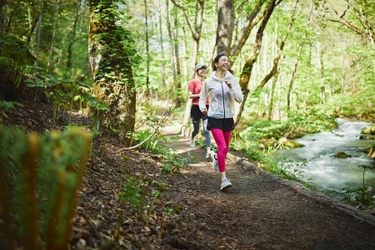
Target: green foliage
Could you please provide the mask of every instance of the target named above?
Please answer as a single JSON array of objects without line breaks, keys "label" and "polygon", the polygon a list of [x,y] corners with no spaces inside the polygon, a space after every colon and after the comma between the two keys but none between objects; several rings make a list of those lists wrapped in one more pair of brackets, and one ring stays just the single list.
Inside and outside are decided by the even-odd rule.
[{"label": "green foliage", "polygon": [[171,216],[174,212],[179,213],[181,212],[181,208],[177,205],[170,203],[172,202],[168,202],[167,201],[166,206],[165,208],[168,216]]},{"label": "green foliage", "polygon": [[362,204],[369,205],[374,205],[375,199],[373,198],[373,194],[372,194],[369,192],[370,190],[368,186],[366,186],[365,181],[365,175],[366,171],[370,170],[375,168],[370,166],[365,165],[361,165],[357,167],[361,167],[363,170],[362,182],[362,186],[359,188],[360,200]]},{"label": "green foliage", "polygon": [[234,145],[239,150],[243,150],[248,151],[252,149],[254,150],[271,149],[277,146],[277,141],[282,137],[291,138],[297,137],[306,133],[318,133],[316,132],[331,130],[337,127],[337,123],[335,119],[319,112],[313,108],[309,113],[290,113],[289,118],[284,121],[258,121],[239,133],[239,137]]},{"label": "green foliage", "polygon": [[22,78],[25,73],[29,71],[29,65],[33,64],[35,59],[33,55],[29,52],[30,48],[25,42],[18,38],[14,36],[10,35],[4,35],[0,34],[0,74],[1,84],[8,85],[9,87],[14,89],[20,85]]},{"label": "green foliage", "polygon": [[[132,207],[136,210],[140,219],[146,221],[146,227],[151,219],[151,215],[156,201],[158,197],[160,197],[163,192],[168,190],[167,186],[163,183],[152,180],[144,170],[135,177],[131,176],[130,170],[126,167],[126,162],[131,159],[127,158],[123,160],[125,160],[125,165],[123,166],[123,170],[121,184],[119,197],[121,205],[121,208],[125,208],[124,206],[125,202],[129,202]],[[122,210],[119,215],[119,220],[118,227],[122,226],[123,214]],[[151,197],[151,204],[147,204],[145,203],[148,199],[145,198]],[[143,217],[143,209],[148,210],[146,216],[147,217]]]},{"label": "green foliage", "polygon": [[[21,2],[13,1],[7,1],[6,6],[7,12],[6,19],[6,34],[16,37],[21,40],[30,47],[31,54],[35,51],[36,43],[35,29],[34,25],[39,14],[43,16],[41,25],[40,40],[38,45],[39,49],[38,58],[38,65],[44,68],[49,67],[50,60],[54,60],[54,68],[49,72],[62,75],[66,68],[66,58],[71,40],[77,2],[71,0],[47,3],[45,1],[42,9],[41,5],[41,1],[25,1]],[[88,20],[88,9],[85,3],[88,1],[82,1],[79,10],[79,14],[76,26],[76,33],[73,52],[72,56],[73,68],[69,70],[69,75],[80,76],[88,75],[89,69],[87,66],[88,61],[87,46]],[[54,55],[50,55],[52,46],[54,50]],[[55,40],[51,39],[55,32]],[[34,65],[34,61],[30,65]]]},{"label": "green foliage", "polygon": [[137,208],[140,206],[138,205],[142,203],[144,197],[142,197],[141,192],[142,188],[141,190],[140,182],[139,180],[133,177],[130,177],[127,183],[123,186],[124,191],[121,195],[120,197],[120,201],[122,202],[126,200],[130,202],[130,203],[133,207]]},{"label": "green foliage", "polygon": [[[11,35],[2,35],[0,38],[0,47],[1,51],[0,62],[0,75],[3,81],[2,84],[7,84],[11,88],[17,88],[21,82],[21,79],[25,73],[29,73],[31,77],[25,80],[25,89],[22,91],[28,91],[29,89],[35,93],[35,106],[39,95],[39,91],[43,90],[48,97],[53,99],[54,103],[54,121],[55,123],[58,116],[59,109],[63,108],[70,111],[69,121],[69,125],[71,125],[71,116],[75,100],[79,100],[80,109],[82,108],[84,101],[88,98],[88,94],[86,90],[88,86],[74,79],[66,79],[46,73],[44,69],[39,67],[30,66],[35,60],[34,56],[29,52],[30,46],[20,39]],[[3,102],[2,100],[1,105],[4,108],[10,108],[17,104],[14,102]]]},{"label": "green foliage", "polygon": [[342,117],[347,117],[351,118],[355,117],[364,120],[374,120],[375,107],[373,103],[373,95],[372,93],[375,86],[375,73],[373,69],[375,54],[372,46],[364,44],[360,46],[354,45],[348,46],[346,51],[352,58],[351,67],[352,65],[352,70],[348,73],[352,78],[352,84],[342,84],[335,95],[330,100],[325,107],[329,113],[338,115]]},{"label": "green foliage", "polygon": [[[63,132],[47,132],[43,135],[27,134],[20,130],[0,126],[0,200],[0,209],[4,223],[2,229],[3,243],[6,249],[24,248],[31,249],[66,249],[69,241],[77,194],[85,170],[88,157],[90,140],[88,135],[75,127]],[[13,225],[17,225],[16,231]]]},{"label": "green foliage", "polygon": [[324,107],[327,112],[328,113],[336,115],[340,117],[347,118],[353,118],[357,119],[370,121],[374,120],[375,116],[375,106],[372,101],[373,97],[371,91],[373,90],[367,89],[363,93],[359,93],[351,95],[344,94],[340,95],[340,94],[334,96]]},{"label": "green foliage", "polygon": [[302,112],[291,113],[288,120],[290,123],[290,127],[299,128],[307,133],[317,133],[323,131],[330,131],[333,129],[339,127],[334,117],[327,116],[325,113],[317,109],[310,109],[308,113]]},{"label": "green foliage", "polygon": [[147,129],[143,131],[135,131],[133,136],[136,141],[142,143],[140,146],[140,148],[142,148],[146,151],[151,151],[155,150],[158,145],[158,140],[155,139],[153,135],[156,133],[154,133],[148,129]]},{"label": "green foliage", "polygon": [[1,57],[0,58],[0,65],[13,66],[19,69],[27,65],[33,65],[35,58],[30,52],[31,47],[27,43],[15,36],[11,35],[6,35],[0,34],[0,52]]},{"label": "green foliage", "polygon": [[346,193],[348,197],[343,198],[343,201],[347,202],[351,204],[358,204],[358,203],[368,207],[374,207],[375,205],[374,192],[374,188],[375,186],[371,185],[366,185],[365,179],[365,175],[366,171],[370,170],[375,168],[370,166],[365,165],[361,165],[357,167],[359,167],[363,169],[362,181],[362,185],[360,187],[356,188],[343,188],[344,193]]},{"label": "green foliage", "polygon": [[0,108],[3,110],[5,110],[17,107],[22,107],[24,106],[20,103],[12,101],[6,101],[0,100]]},{"label": "green foliage", "polygon": [[160,167],[162,173],[166,174],[179,173],[181,166],[188,166],[188,159],[182,157],[178,155],[175,149],[166,147],[165,144],[167,141],[172,139],[166,137],[160,133],[156,127],[153,133],[148,129],[141,131],[136,131],[133,136],[137,141],[141,141],[139,146],[147,151],[152,152],[159,160],[161,164]]},{"label": "green foliage", "polygon": [[39,90],[43,90],[47,97],[53,100],[54,108],[54,117],[53,122],[56,123],[61,109],[69,111],[69,125],[73,125],[72,124],[71,120],[73,111],[77,109],[83,112],[83,110],[87,105],[96,109],[94,110],[102,110],[104,109],[109,110],[108,106],[101,102],[97,101],[95,97],[91,95],[88,91],[88,87],[85,83],[81,82],[76,79],[59,77],[46,73],[40,68],[34,68],[34,70],[38,70],[37,77],[26,79],[24,82],[27,88],[34,89],[35,93],[35,104],[37,103],[37,99],[39,94]]},{"label": "green foliage", "polygon": [[[139,63],[141,58],[135,48],[134,40],[131,32],[119,25],[120,17],[120,13],[119,6],[111,1],[101,0],[96,7],[98,10],[96,17],[97,26],[101,29],[94,37],[96,41],[104,46],[100,53],[102,54],[102,58],[100,61],[99,70],[96,74],[98,79],[111,79],[115,81],[123,78],[122,82],[129,80],[129,69]],[[126,23],[126,17],[120,21]],[[122,78],[121,73],[125,75]]]},{"label": "green foliage", "polygon": [[153,194],[153,199],[151,205],[147,214],[146,226],[148,226],[148,225],[150,221],[151,214],[154,207],[154,205],[156,200],[161,194],[158,190],[154,190],[152,196]]},{"label": "green foliage", "polygon": [[177,154],[176,150],[170,148],[162,147],[164,148],[159,148],[157,153],[156,156],[158,156],[161,161],[161,166],[160,166],[162,173],[166,174],[179,173],[182,166],[187,166],[188,164],[188,160],[187,158],[183,158]]},{"label": "green foliage", "polygon": [[[137,51],[133,37],[133,33],[126,28],[129,16],[126,16],[124,10],[126,6],[125,0],[120,3],[106,0],[100,1],[90,2],[92,11],[89,38],[90,55],[97,63],[94,70],[95,81],[94,86],[91,92],[97,99],[106,103],[111,108],[107,111],[97,111],[99,119],[103,127],[114,133],[122,133],[122,139],[124,144],[128,146],[132,143],[128,135],[134,131],[136,106],[136,85],[134,79],[134,70],[137,66],[141,57]],[[123,117],[126,113],[126,118]]]},{"label": "green foliage", "polygon": [[[138,126],[145,128],[144,130],[140,129],[136,131],[131,135],[135,142],[139,143],[139,147],[147,151],[156,151],[159,146],[158,144],[160,141],[164,141],[167,139],[159,132],[159,128],[165,124],[165,119],[161,119],[154,114],[154,110],[152,108],[148,107],[144,113],[142,112],[138,113],[141,117]],[[157,135],[160,139],[155,139]]]},{"label": "green foliage", "polygon": [[277,175],[287,179],[295,181],[299,181],[303,179],[303,171],[298,169],[304,168],[302,167],[306,166],[306,162],[300,162],[296,164],[287,162],[283,162],[285,163],[281,163]]},{"label": "green foliage", "polygon": [[181,167],[188,165],[188,160],[178,155],[175,149],[166,147],[167,140],[173,140],[175,138],[167,137],[160,133],[159,129],[165,126],[166,122],[165,114],[171,112],[170,108],[165,105],[161,106],[155,105],[151,106],[149,102],[142,103],[138,103],[139,107],[137,114],[138,118],[137,124],[138,130],[134,131],[131,136],[135,144],[142,149],[152,153],[158,158],[161,164],[160,168],[163,174],[167,174],[178,173]]}]

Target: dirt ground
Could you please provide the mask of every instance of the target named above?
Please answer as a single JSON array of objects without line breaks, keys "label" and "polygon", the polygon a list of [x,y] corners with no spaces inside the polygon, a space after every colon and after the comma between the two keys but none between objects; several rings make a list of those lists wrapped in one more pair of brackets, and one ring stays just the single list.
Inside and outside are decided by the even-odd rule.
[{"label": "dirt ground", "polygon": [[[220,192],[220,175],[212,169],[210,159],[205,159],[205,149],[200,147],[190,148],[188,140],[172,127],[167,127],[162,131],[170,139],[167,145],[176,150],[184,158],[188,160],[188,166],[181,168],[179,173],[164,175],[161,171],[161,157],[134,149],[120,151],[123,147],[118,139],[113,137],[96,138],[94,142],[93,154],[89,162],[77,203],[69,249],[208,249],[269,250],[305,250],[366,250],[375,249],[375,216],[368,211],[363,211],[311,191],[298,184],[278,178],[265,172],[243,159],[235,156],[233,151],[228,157],[227,176],[234,186],[225,192]],[[25,102],[23,108],[9,109],[1,115],[3,125],[24,127],[27,131],[36,131],[41,133],[47,129],[61,128],[69,122],[67,114],[60,116],[59,125],[52,126],[52,104],[38,103],[37,109],[34,102]],[[131,182],[141,188],[143,200],[140,207],[136,208],[125,199],[131,195],[125,185]],[[74,117],[73,122],[82,122],[82,118]],[[155,190],[160,190],[160,196],[156,195]],[[82,124],[90,122],[87,118]]]}]

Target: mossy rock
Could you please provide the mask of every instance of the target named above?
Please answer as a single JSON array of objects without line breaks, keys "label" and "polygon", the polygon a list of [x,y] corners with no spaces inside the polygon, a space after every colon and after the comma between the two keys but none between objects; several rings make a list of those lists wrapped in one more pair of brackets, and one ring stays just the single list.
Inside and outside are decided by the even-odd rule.
[{"label": "mossy rock", "polygon": [[373,147],[369,148],[368,152],[368,156],[372,159],[375,159],[375,146],[371,146]]},{"label": "mossy rock", "polygon": [[305,136],[306,134],[304,131],[298,130],[296,131],[289,136],[288,139],[290,139],[301,138]]},{"label": "mossy rock", "polygon": [[375,125],[371,125],[373,126],[369,126],[362,129],[361,134],[371,135],[375,135]]},{"label": "mossy rock", "polygon": [[297,148],[304,147],[305,145],[294,141],[283,138],[284,139],[280,139],[279,142],[280,144],[289,148]]},{"label": "mossy rock", "polygon": [[344,152],[339,152],[335,154],[334,157],[337,158],[343,158],[341,159],[347,158],[352,156],[347,154]]}]

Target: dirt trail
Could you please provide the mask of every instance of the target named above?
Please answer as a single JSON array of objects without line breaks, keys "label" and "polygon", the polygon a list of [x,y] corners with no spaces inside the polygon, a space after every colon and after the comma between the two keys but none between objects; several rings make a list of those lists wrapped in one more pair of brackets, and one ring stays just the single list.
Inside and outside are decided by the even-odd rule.
[{"label": "dirt trail", "polygon": [[375,217],[369,214],[307,189],[300,184],[278,178],[265,172],[248,162],[231,154],[228,156],[227,176],[234,186],[226,192],[220,192],[220,175],[211,168],[211,159],[205,159],[205,149],[198,146],[194,148],[189,147],[189,139],[180,136],[174,127],[166,127],[163,133],[174,139],[168,145],[177,150],[179,154],[189,159],[190,167],[181,170],[182,175],[171,177],[173,184],[165,195],[174,203],[181,207],[182,214],[176,218],[174,225],[166,232],[170,234],[169,244],[178,249],[281,249],[348,250],[366,250],[375,249]]}]

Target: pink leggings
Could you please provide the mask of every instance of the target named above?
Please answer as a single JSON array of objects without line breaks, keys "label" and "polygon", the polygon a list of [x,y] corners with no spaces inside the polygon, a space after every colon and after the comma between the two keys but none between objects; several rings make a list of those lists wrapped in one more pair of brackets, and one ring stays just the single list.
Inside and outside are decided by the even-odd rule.
[{"label": "pink leggings", "polygon": [[229,144],[231,135],[231,131],[225,132],[220,129],[212,128],[211,127],[211,132],[217,145],[218,149],[217,155],[219,171],[221,172],[225,172],[226,170],[226,156],[228,152],[229,148]]}]

